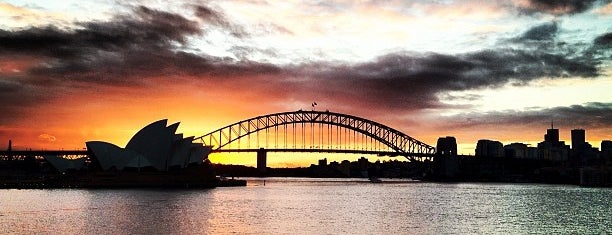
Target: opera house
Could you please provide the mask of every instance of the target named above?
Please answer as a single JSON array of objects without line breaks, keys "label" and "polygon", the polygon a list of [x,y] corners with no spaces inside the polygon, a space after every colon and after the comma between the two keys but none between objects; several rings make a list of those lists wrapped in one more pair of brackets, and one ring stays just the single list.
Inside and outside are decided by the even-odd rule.
[{"label": "opera house", "polygon": [[217,187],[220,183],[215,180],[215,175],[207,156],[211,151],[211,147],[197,143],[193,143],[194,137],[184,138],[182,134],[175,133],[178,127],[179,123],[167,126],[167,119],[151,123],[137,132],[130,140],[126,146],[122,148],[110,143],[99,141],[92,141],[86,142],[89,158],[71,159],[62,158],[55,156],[44,156],[48,163],[64,174],[74,176],[77,180],[72,179],[69,183],[60,182],[55,185],[71,187]]},{"label": "opera house", "polygon": [[193,142],[194,137],[183,138],[183,134],[175,134],[179,124],[178,122],[167,127],[167,120],[165,119],[151,123],[136,133],[127,144],[125,148],[121,148],[113,144],[100,141],[92,141],[86,142],[86,146],[102,169],[106,171],[111,169],[122,170],[125,168],[153,168],[158,171],[167,171],[170,169],[179,169],[184,168],[192,164],[202,164],[208,157],[211,147]]},{"label": "opera house", "polygon": [[[178,122],[167,127],[167,120],[163,119],[152,123],[143,128],[132,137],[124,149],[110,143],[99,141],[90,141],[86,143],[92,163],[97,163],[103,171],[115,170],[121,171],[127,168],[138,169],[153,169],[159,171],[167,171],[171,169],[180,169],[185,168],[190,165],[199,165],[206,161],[211,150],[211,147],[193,142],[194,137],[183,138],[183,134],[175,134],[179,124]],[[55,156],[45,156],[45,159],[58,170],[61,172],[68,170],[80,170],[86,166],[86,162],[84,158],[76,159],[68,159]]]}]

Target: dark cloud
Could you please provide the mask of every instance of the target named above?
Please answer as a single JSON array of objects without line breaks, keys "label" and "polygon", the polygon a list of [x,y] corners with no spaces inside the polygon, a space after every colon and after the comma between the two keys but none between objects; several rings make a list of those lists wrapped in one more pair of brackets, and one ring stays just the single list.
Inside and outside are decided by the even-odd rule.
[{"label": "dark cloud", "polygon": [[185,42],[186,36],[201,33],[197,24],[181,16],[154,10],[144,7],[139,7],[135,12],[135,17],[122,16],[111,22],[95,22],[81,23],[82,29],[70,31],[63,30],[52,27],[40,28],[31,28],[20,31],[0,31],[0,52],[7,53],[28,53],[49,56],[56,58],[72,58],[79,55],[92,53],[98,50],[115,51],[129,49],[133,47],[149,48],[156,47],[166,47],[172,42]]},{"label": "dark cloud", "polygon": [[591,8],[597,0],[528,0],[526,4],[521,6],[520,9],[523,13],[532,14],[541,12],[556,15],[574,14],[583,12]]},{"label": "dark cloud", "polygon": [[548,23],[536,26],[528,30],[519,37],[517,39],[521,41],[526,40],[535,40],[537,41],[552,40],[554,39],[558,31],[558,27],[556,22],[551,22],[553,23]]},{"label": "dark cloud", "polygon": [[446,91],[457,91],[501,86],[511,82],[521,85],[533,80],[545,77],[550,78],[558,78],[574,76],[583,77],[594,77],[598,75],[596,64],[588,60],[583,61],[570,59],[560,55],[545,53],[538,51],[508,50],[491,50],[455,55],[431,54],[393,54],[381,57],[372,62],[353,65],[337,65],[333,66],[321,64],[305,66],[294,70],[299,71],[296,76],[309,77],[309,80],[297,80],[294,87],[308,87],[305,93],[311,90],[319,91],[323,94],[328,94],[330,99],[340,91],[352,102],[362,101],[363,105],[371,106],[383,109],[412,110],[443,107],[438,98],[439,94]]},{"label": "dark cloud", "polygon": [[21,84],[18,83],[7,79],[1,79],[0,82],[0,93],[5,94],[12,93],[10,92],[15,92],[21,89]]},{"label": "dark cloud", "polygon": [[0,126],[9,122],[10,120],[17,119],[23,116],[28,108],[44,102],[47,99],[54,97],[54,92],[41,92],[41,90],[29,85],[25,84],[19,82],[0,75]]},{"label": "dark cloud", "polygon": [[612,32],[610,32],[603,35],[598,36],[594,41],[594,45],[601,46],[607,48],[608,48],[612,47]]},{"label": "dark cloud", "polygon": [[612,58],[612,33],[606,33],[599,36],[594,39],[592,44],[588,50],[584,53],[589,57],[595,60],[601,61],[605,64],[609,65],[611,61],[610,58]]},{"label": "dark cloud", "polygon": [[467,113],[453,116],[448,118],[445,122],[450,126],[468,128],[483,126],[516,125],[525,125],[547,123],[553,120],[558,123],[569,128],[606,128],[612,126],[612,103],[591,102],[586,104],[563,107],[558,107],[534,110],[520,111],[501,111],[482,113]]},{"label": "dark cloud", "polygon": [[214,10],[208,6],[197,5],[193,8],[195,8],[195,15],[204,22],[224,29],[232,35],[236,37],[242,38],[248,36],[248,33],[240,26],[232,23],[219,11]]},{"label": "dark cloud", "polygon": [[[277,73],[281,70],[273,65],[247,61],[237,61],[201,54],[188,53],[181,50],[188,37],[205,34],[199,22],[171,13],[138,6],[132,14],[116,16],[113,20],[104,22],[81,22],[78,29],[61,29],[53,27],[36,27],[15,31],[0,30],[0,60],[18,56],[32,59],[33,63],[16,74],[0,74],[1,103],[0,108],[0,122],[13,118],[18,118],[25,107],[39,105],[48,99],[52,99],[60,93],[69,93],[75,86],[94,89],[98,85],[115,86],[142,86],[148,83],[142,82],[151,77],[176,77],[193,75],[216,79],[253,74],[259,75],[273,73]],[[199,8],[200,16],[203,10]],[[207,18],[213,20],[214,16]]]},{"label": "dark cloud", "polygon": [[[111,83],[119,85],[131,85],[138,82],[134,77],[160,76],[185,74],[194,75],[212,75],[221,76],[225,74],[232,75],[239,73],[264,73],[276,70],[274,66],[248,62],[243,64],[233,63],[224,58],[193,54],[178,50],[177,44],[184,44],[189,36],[202,34],[200,24],[175,14],[138,6],[133,16],[119,16],[114,21],[81,23],[82,28],[74,30],[63,30],[51,27],[43,28],[32,28],[20,31],[0,31],[0,55],[18,54],[45,57],[48,62],[43,65],[28,70],[29,75],[52,78],[60,78],[58,82],[74,81],[98,83]],[[211,11],[199,6],[198,15],[209,14],[208,19],[220,19]]]},{"label": "dark cloud", "polygon": [[224,20],[220,13],[214,10],[207,6],[203,6],[199,5],[195,7],[195,15],[202,19],[207,21],[209,22],[213,22],[219,24],[226,24],[227,21]]}]

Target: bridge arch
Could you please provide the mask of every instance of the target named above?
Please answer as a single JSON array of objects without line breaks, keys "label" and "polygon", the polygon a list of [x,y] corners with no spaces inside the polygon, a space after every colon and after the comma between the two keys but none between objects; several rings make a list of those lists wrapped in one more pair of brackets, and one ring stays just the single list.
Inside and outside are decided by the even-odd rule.
[{"label": "bridge arch", "polygon": [[411,137],[397,130],[376,122],[363,118],[345,114],[326,111],[301,111],[286,112],[270,114],[256,117],[234,123],[221,128],[199,137],[194,138],[209,146],[213,146],[213,150],[220,150],[231,143],[251,134],[270,128],[285,125],[301,123],[317,123],[340,127],[348,129],[369,137],[385,145],[393,150],[399,155],[407,157],[417,157],[430,156],[435,154],[435,148]]}]

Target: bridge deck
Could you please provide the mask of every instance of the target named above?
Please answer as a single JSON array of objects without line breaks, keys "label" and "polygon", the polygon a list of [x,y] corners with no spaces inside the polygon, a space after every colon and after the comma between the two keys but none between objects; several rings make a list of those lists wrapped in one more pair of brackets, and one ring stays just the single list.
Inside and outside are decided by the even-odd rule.
[{"label": "bridge deck", "polygon": [[229,153],[252,152],[256,152],[262,150],[268,152],[291,152],[306,153],[304,152],[313,153],[336,153],[359,154],[369,154],[381,156],[397,157],[399,156],[422,157],[434,157],[435,154],[419,153],[411,153],[401,154],[397,152],[391,151],[362,150],[333,149],[319,149],[315,148],[301,149],[279,148],[281,149],[220,149],[211,151],[214,153],[222,153],[224,152]]},{"label": "bridge deck", "polygon": [[[405,155],[392,151],[361,150],[333,149],[319,149],[317,148],[299,149],[281,148],[279,149],[263,149],[265,152],[289,152],[304,153],[308,152],[311,153],[336,153],[359,154],[363,154],[394,157]],[[89,155],[89,152],[85,150],[20,150],[16,151],[0,151],[0,156],[33,156],[56,155]],[[217,150],[213,150],[212,153],[222,153],[224,152],[229,153],[252,152],[256,152],[262,150],[262,149],[221,149]],[[420,157],[434,157],[435,154],[417,153],[409,153],[405,156]]]}]

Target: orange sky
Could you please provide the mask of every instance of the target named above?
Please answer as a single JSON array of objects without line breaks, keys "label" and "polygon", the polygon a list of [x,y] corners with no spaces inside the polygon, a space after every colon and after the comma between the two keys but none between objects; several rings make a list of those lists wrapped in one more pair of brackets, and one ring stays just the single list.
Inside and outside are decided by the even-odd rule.
[{"label": "orange sky", "polygon": [[[441,136],[456,136],[460,154],[473,154],[478,139],[498,140],[506,144],[517,142],[535,144],[541,141],[552,119],[568,145],[570,129],[586,129],[587,140],[595,147],[612,138],[612,34],[609,27],[612,23],[612,3],[605,1],[553,1],[546,3],[534,0],[378,1],[267,1],[267,5],[254,1],[216,1],[130,2],[9,0],[0,4],[0,148],[5,149],[10,138],[14,149],[82,149],[88,140],[102,140],[122,146],[143,126],[160,119],[181,123],[178,131],[188,136],[199,136],[238,121],[271,113],[311,109],[311,102],[318,102],[317,109],[358,116],[384,124],[431,145]],[[346,156],[331,156],[322,154],[282,156],[274,155],[269,160],[271,166],[306,166],[324,157],[339,161]],[[213,162],[254,165],[255,155],[212,155]]]}]

